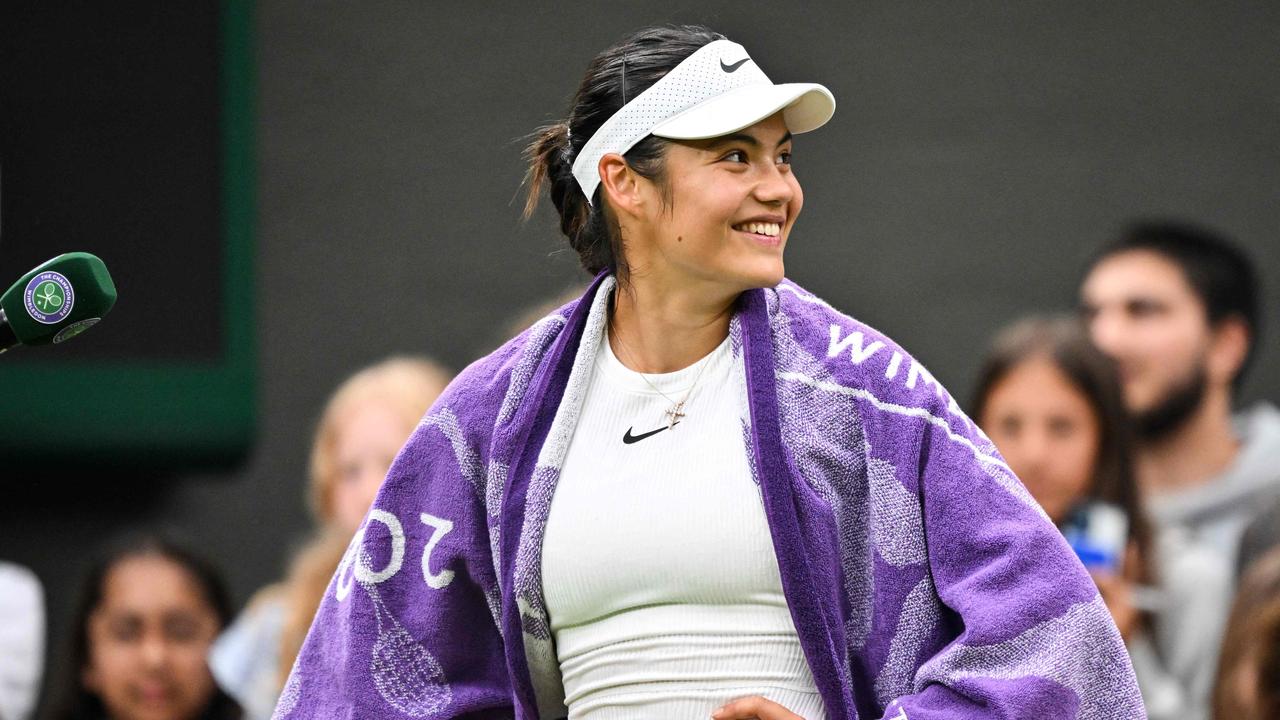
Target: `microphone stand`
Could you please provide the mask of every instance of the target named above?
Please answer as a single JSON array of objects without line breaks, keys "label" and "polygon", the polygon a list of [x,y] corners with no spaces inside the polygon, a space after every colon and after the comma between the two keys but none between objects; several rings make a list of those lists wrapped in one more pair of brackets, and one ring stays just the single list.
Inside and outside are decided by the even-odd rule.
[{"label": "microphone stand", "polygon": [[4,310],[0,307],[0,354],[2,354],[11,348],[20,344],[18,338],[9,324]]}]

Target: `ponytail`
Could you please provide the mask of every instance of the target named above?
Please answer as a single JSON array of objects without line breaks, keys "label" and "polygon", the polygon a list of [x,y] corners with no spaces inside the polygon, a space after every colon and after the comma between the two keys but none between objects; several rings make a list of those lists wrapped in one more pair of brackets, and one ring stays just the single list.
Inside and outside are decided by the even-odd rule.
[{"label": "ponytail", "polygon": [[584,194],[572,172],[572,151],[568,123],[561,122],[545,126],[535,132],[525,152],[528,168],[525,181],[529,188],[523,216],[527,220],[535,211],[545,186],[560,218],[560,228],[579,257],[580,263],[587,272],[594,275],[606,269],[613,271],[621,281],[625,278],[627,270],[621,249],[621,235],[615,221],[599,201],[601,193],[597,191],[595,204],[588,204]]}]

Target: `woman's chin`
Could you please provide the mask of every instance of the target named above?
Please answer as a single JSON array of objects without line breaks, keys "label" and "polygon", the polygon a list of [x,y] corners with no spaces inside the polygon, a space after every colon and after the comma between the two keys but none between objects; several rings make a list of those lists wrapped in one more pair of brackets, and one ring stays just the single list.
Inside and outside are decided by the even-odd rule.
[{"label": "woman's chin", "polygon": [[747,269],[743,274],[743,285],[747,288],[773,288],[783,280],[785,275],[783,263],[779,257],[776,262],[762,263],[757,266]]}]

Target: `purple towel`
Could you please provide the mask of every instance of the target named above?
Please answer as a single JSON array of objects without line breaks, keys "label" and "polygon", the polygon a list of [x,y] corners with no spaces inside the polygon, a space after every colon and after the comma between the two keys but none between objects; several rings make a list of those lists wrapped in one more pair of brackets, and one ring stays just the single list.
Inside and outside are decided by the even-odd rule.
[{"label": "purple towel", "polygon": [[[933,377],[894,342],[785,280],[778,288],[743,293],[729,331],[739,373],[743,428],[797,632],[830,718],[910,720],[977,718],[1145,718],[1125,647],[1091,579],[1063,539],[985,437]],[[601,275],[583,295],[462,372],[426,416],[401,453],[328,590],[276,711],[275,718],[558,718],[567,715],[541,584],[541,539],[559,469],[580,407],[614,279]]]}]

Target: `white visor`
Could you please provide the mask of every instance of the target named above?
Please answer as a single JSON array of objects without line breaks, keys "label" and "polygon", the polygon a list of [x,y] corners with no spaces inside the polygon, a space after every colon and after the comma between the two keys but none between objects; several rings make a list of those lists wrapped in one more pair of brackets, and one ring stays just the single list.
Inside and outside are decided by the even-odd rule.
[{"label": "white visor", "polygon": [[671,139],[701,139],[717,137],[743,129],[782,111],[788,130],[794,134],[808,132],[825,124],[834,113],[835,101],[829,90],[822,85],[810,83],[773,84],[739,44],[726,40],[717,40],[702,47],[610,117],[585,144],[573,164],[573,174],[590,203],[600,180],[598,169],[600,159],[610,153],[624,154],[649,134]]}]

